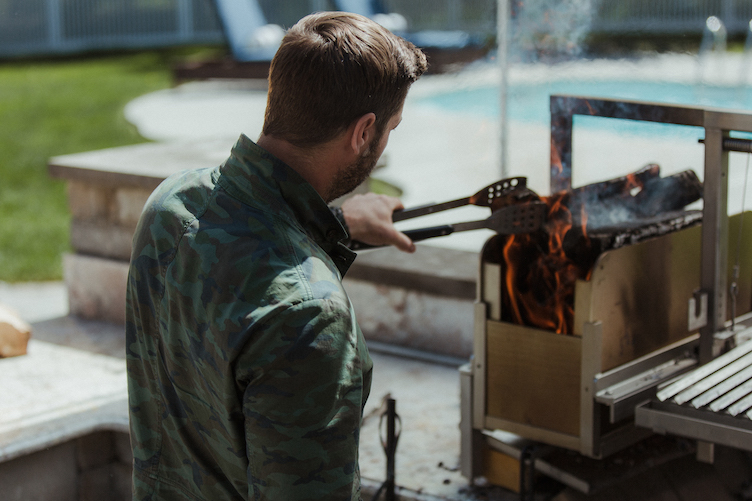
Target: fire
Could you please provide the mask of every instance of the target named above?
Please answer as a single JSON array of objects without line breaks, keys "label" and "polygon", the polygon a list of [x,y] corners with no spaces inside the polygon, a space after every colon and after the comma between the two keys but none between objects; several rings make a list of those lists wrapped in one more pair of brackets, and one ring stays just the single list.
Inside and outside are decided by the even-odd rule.
[{"label": "fire", "polygon": [[[510,312],[512,322],[525,325],[530,325],[564,334],[571,334],[574,311],[574,283],[579,278],[585,278],[590,270],[581,270],[566,253],[564,242],[569,231],[573,229],[573,223],[570,211],[566,204],[569,199],[569,192],[561,192],[549,197],[540,197],[547,206],[547,223],[544,231],[509,236],[503,248],[505,266],[506,306],[503,310]],[[583,217],[575,231],[588,238]]]},{"label": "fire", "polygon": [[494,199],[494,208],[513,203],[545,202],[547,209],[547,218],[543,227],[533,232],[499,237],[501,246],[497,259],[501,260],[503,273],[502,295],[502,320],[552,331],[563,334],[574,334],[574,293],[576,280],[590,280],[595,262],[601,252],[609,248],[605,239],[620,225],[648,216],[680,210],[701,197],[702,185],[693,172],[689,171],[662,178],[658,164],[651,164],[623,177],[558,192],[548,197],[541,197],[529,190],[515,197]]},{"label": "fire", "polygon": [[581,224],[582,234],[584,238],[588,238],[586,229],[587,227],[587,221],[588,217],[586,209],[584,205],[581,207],[580,214]]}]

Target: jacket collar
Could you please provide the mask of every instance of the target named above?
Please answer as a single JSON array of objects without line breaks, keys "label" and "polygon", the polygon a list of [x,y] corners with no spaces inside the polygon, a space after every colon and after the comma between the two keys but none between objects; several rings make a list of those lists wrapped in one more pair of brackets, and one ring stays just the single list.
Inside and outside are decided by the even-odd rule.
[{"label": "jacket collar", "polygon": [[330,256],[343,276],[357,255],[343,244],[348,238],[347,232],[315,189],[293,169],[244,135],[241,135],[234,147],[229,158],[220,168],[219,184],[234,197],[251,206],[262,206],[275,213],[294,219],[307,234]]}]

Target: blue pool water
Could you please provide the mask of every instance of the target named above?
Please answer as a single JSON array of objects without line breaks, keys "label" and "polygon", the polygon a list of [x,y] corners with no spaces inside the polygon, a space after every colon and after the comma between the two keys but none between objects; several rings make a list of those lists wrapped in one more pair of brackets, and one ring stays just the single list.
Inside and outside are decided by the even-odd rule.
[{"label": "blue pool water", "polygon": [[[512,86],[508,89],[508,116],[509,120],[550,124],[549,98],[551,94],[575,95],[647,101],[671,104],[680,104],[744,110],[752,110],[752,90],[745,87],[730,87],[687,85],[677,83],[613,81],[560,81]],[[490,86],[438,94],[421,99],[421,104],[452,112],[490,118],[499,117],[499,88]],[[695,138],[702,138],[705,132],[700,128],[624,120],[605,119],[597,117],[575,116],[575,127],[594,127],[641,135],[664,134],[668,133]]]}]

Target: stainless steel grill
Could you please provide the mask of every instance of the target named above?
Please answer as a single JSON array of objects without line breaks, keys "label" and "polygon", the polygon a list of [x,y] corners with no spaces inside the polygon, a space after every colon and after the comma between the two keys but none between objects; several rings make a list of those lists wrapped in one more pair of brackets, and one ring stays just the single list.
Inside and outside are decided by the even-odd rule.
[{"label": "stainless steel grill", "polygon": [[505,449],[492,436],[498,430],[543,444],[574,450],[590,458],[605,458],[656,432],[696,439],[705,459],[712,460],[712,442],[752,451],[752,340],[752,278],[752,241],[744,240],[740,247],[741,278],[736,308],[730,306],[726,293],[733,273],[729,263],[729,238],[748,213],[727,217],[728,151],[752,152],[752,142],[729,138],[731,131],[752,132],[752,114],[685,106],[565,96],[551,96],[551,192],[571,189],[573,115],[586,115],[704,127],[705,153],[702,224],[600,254],[590,280],[576,282],[573,337],[500,321],[499,290],[504,268],[493,257],[498,236],[490,239],[481,255],[475,334],[475,360],[463,373],[463,473],[470,478],[487,470],[488,455],[479,451]]}]

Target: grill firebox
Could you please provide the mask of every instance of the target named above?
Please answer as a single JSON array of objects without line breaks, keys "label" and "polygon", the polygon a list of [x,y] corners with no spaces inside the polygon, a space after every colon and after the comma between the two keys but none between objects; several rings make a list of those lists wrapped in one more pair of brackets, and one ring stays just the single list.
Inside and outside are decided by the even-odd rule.
[{"label": "grill firebox", "polygon": [[[728,343],[727,320],[735,317],[743,324],[752,310],[752,231],[746,231],[738,245],[740,269],[734,275],[738,230],[745,214],[727,217],[728,150],[750,152],[750,143],[729,139],[730,131],[752,131],[752,114],[648,103],[563,96],[551,96],[551,192],[571,189],[572,128],[574,115],[587,115],[705,127],[705,156],[702,223],[599,254],[589,280],[578,280],[575,287],[573,336],[502,321],[502,290],[505,270],[500,251],[507,237],[499,235],[490,238],[481,253],[475,318],[474,361],[462,372],[462,466],[465,476],[472,479],[488,470],[488,449],[505,450],[492,435],[500,430],[532,441],[573,450],[592,458],[604,458],[654,433],[652,429],[635,425],[635,408],[655,397],[657,387],[709,362],[719,354],[720,338]],[[733,310],[726,297],[728,286],[736,275],[739,288]],[[700,439],[682,429],[667,432]]]}]

